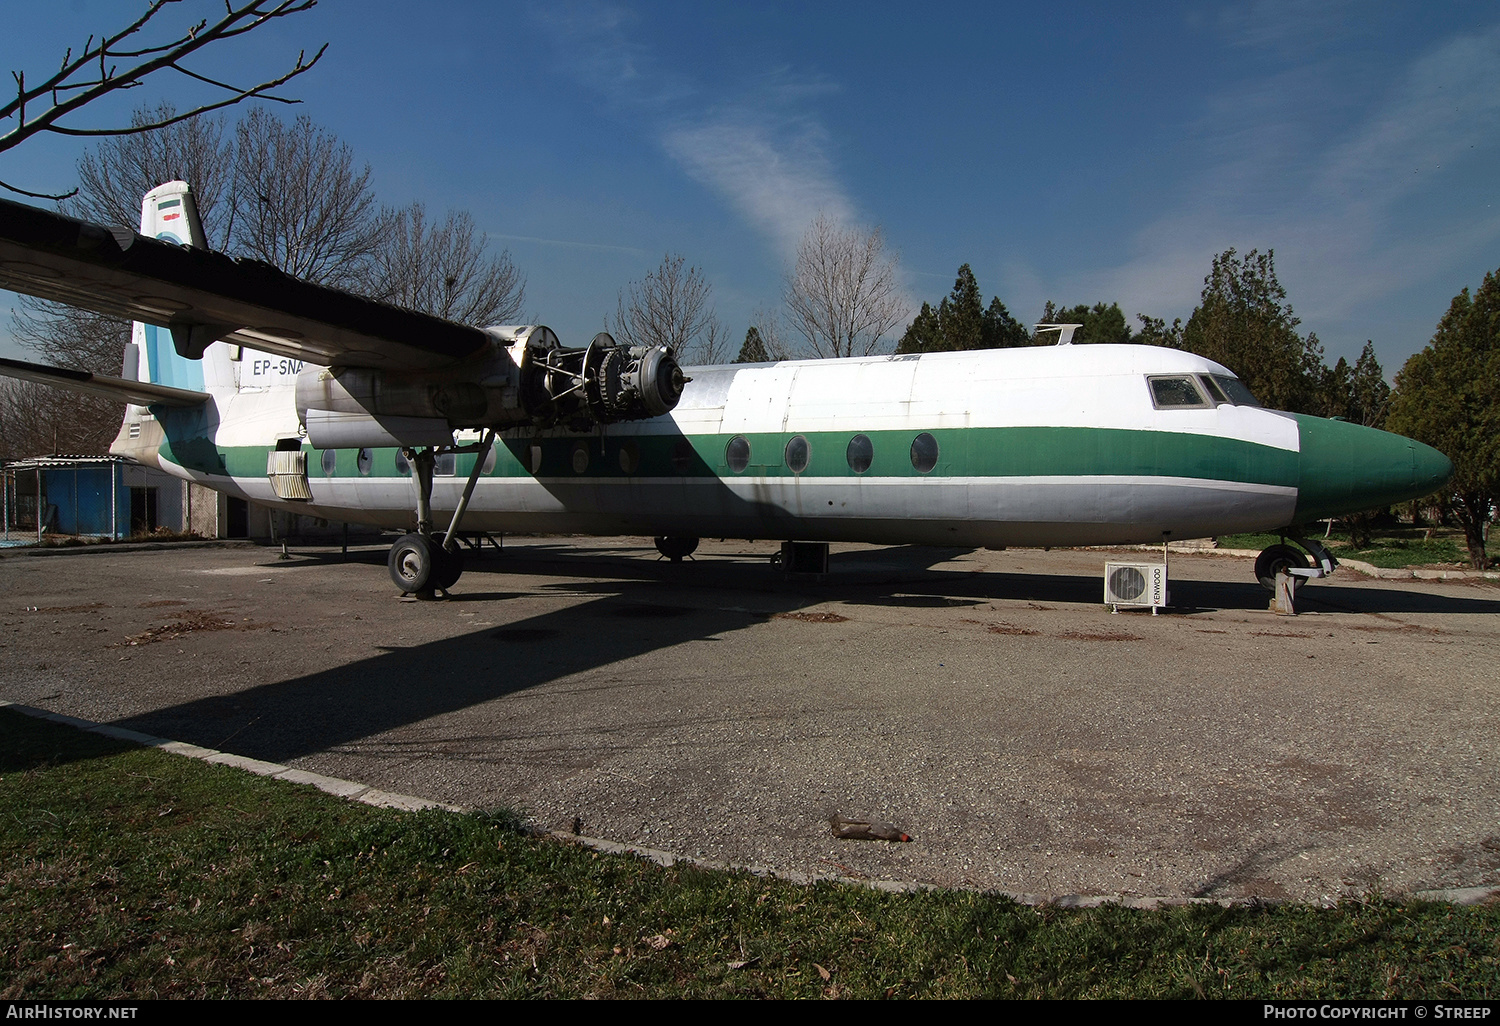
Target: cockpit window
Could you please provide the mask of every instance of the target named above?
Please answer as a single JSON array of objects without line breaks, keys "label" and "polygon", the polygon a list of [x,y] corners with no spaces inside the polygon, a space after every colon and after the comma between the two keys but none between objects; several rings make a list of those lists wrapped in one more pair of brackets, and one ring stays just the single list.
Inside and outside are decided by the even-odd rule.
[{"label": "cockpit window", "polygon": [[1199,375],[1199,381],[1209,394],[1211,400],[1216,404],[1226,404],[1230,402],[1228,398],[1220,387],[1213,379],[1212,375]]},{"label": "cockpit window", "polygon": [[1239,379],[1231,375],[1210,375],[1209,378],[1221,388],[1231,403],[1238,406],[1249,406],[1258,407],[1262,405],[1244,383]]},{"label": "cockpit window", "polygon": [[1192,376],[1185,375],[1148,376],[1154,406],[1159,409],[1210,408],[1213,404],[1204,398]]}]

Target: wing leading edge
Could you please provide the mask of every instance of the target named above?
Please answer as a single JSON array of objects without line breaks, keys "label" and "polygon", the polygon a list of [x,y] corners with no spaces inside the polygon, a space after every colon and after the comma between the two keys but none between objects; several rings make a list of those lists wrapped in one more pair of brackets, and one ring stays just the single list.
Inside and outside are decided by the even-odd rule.
[{"label": "wing leading edge", "polygon": [[480,352],[490,343],[483,331],[296,279],[264,263],[150,239],[124,228],[107,228],[7,200],[0,200],[0,287],[170,329],[177,352],[195,360],[211,342],[220,339],[323,366],[433,371]]}]

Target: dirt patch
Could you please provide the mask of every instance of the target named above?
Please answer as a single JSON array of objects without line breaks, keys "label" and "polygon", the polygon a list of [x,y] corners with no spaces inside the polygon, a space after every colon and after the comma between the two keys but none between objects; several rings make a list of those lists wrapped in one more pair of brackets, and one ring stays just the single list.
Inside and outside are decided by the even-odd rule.
[{"label": "dirt patch", "polygon": [[1312,634],[1289,632],[1265,631],[1251,631],[1251,636],[1277,638],[1291,638],[1306,639],[1314,637]]},{"label": "dirt patch", "polygon": [[1441,634],[1448,633],[1439,628],[1430,627],[1413,624],[1402,624],[1398,626],[1368,625],[1352,624],[1346,625],[1347,629],[1360,631],[1386,633],[1406,633]]},{"label": "dirt patch", "polygon": [[258,629],[266,625],[228,619],[224,615],[200,611],[186,611],[175,614],[176,621],[146,630],[140,634],[128,637],[122,642],[112,647],[138,646],[176,639],[187,634],[210,631]]},{"label": "dirt patch", "polygon": [[1041,634],[1038,630],[1012,625],[1005,623],[997,623],[986,625],[987,632],[1003,635],[1030,636]]},{"label": "dirt patch", "polygon": [[145,609],[184,606],[188,603],[182,600],[164,599],[141,603],[137,608]]},{"label": "dirt patch", "polygon": [[782,619],[793,620],[810,623],[836,623],[845,622],[850,618],[831,612],[789,612],[774,614],[773,619]]},{"label": "dirt patch", "polygon": [[106,604],[101,602],[95,602],[86,604],[67,606],[41,607],[27,607],[27,611],[49,613],[77,613],[88,612],[108,608]]},{"label": "dirt patch", "polygon": [[1066,640],[1095,641],[1106,642],[1137,641],[1144,640],[1139,636],[1127,632],[1111,631],[1091,632],[1087,631],[1067,631],[1057,636]]}]

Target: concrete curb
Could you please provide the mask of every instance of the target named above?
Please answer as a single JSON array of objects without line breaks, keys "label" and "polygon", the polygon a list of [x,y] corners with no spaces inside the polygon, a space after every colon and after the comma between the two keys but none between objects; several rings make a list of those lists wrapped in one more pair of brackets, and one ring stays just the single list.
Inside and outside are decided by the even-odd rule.
[{"label": "concrete curb", "polygon": [[123,728],[100,724],[0,699],[0,706],[27,715],[113,738],[155,748],[165,752],[293,783],[310,785],[331,795],[379,807],[415,811],[432,808],[461,813],[470,810],[412,796],[389,793],[360,783],[326,776],[277,764],[149,735]]},{"label": "concrete curb", "polygon": [[1500,580],[1500,572],[1490,571],[1458,570],[1441,570],[1418,568],[1380,568],[1365,562],[1343,558],[1339,563],[1366,575],[1381,579],[1401,580],[1408,579],[1433,580],[1470,580],[1477,579]]},{"label": "concrete curb", "polygon": [[19,546],[1,551],[16,555],[35,556],[52,556],[106,553],[121,554],[181,549],[236,548],[262,547],[270,549],[270,545],[258,545],[254,540],[240,539],[218,539],[214,540],[183,540],[179,541],[90,543],[79,545],[47,546]]},{"label": "concrete curb", "polygon": [[[1335,554],[1339,567],[1346,567],[1368,576],[1380,579],[1397,580],[1415,579],[1426,580],[1466,580],[1475,579],[1500,580],[1500,571],[1444,570],[1407,567],[1403,568],[1380,568],[1363,561],[1340,558]],[[1195,549],[1171,549],[1172,556],[1219,555],[1255,559],[1259,554],[1259,550],[1213,548]],[[1115,547],[1138,551],[1161,551],[1161,545],[1140,545],[1136,546]],[[1103,549],[1112,547],[1097,547]]]},{"label": "concrete curb", "polygon": [[[201,761],[226,766],[291,783],[310,785],[331,795],[377,807],[411,811],[435,809],[461,814],[474,811],[463,807],[382,791],[359,783],[144,734],[124,728],[100,724],[0,699],[0,708]],[[909,893],[966,889],[942,887],[929,883],[783,870],[715,861],[560,831],[546,831],[533,828],[529,832],[606,853],[641,858],[667,868],[683,865],[716,872],[739,872],[808,887],[825,882],[863,887],[887,893]],[[1211,905],[1226,907],[1284,903],[1260,898],[1186,898],[1083,894],[1049,896],[1027,893],[988,891],[982,893],[1009,898],[1022,905],[1067,908],[1096,908],[1108,905],[1147,910],[1162,906]],[[1419,900],[1470,906],[1500,899],[1500,886],[1417,891],[1405,896]]]}]

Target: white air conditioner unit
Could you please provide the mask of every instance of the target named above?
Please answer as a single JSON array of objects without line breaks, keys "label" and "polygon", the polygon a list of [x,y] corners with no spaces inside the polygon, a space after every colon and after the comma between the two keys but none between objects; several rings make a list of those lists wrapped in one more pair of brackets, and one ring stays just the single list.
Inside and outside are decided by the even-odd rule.
[{"label": "white air conditioner unit", "polygon": [[1155,563],[1106,563],[1104,582],[1104,603],[1117,611],[1119,607],[1150,607],[1153,611],[1168,606],[1167,565]]}]

